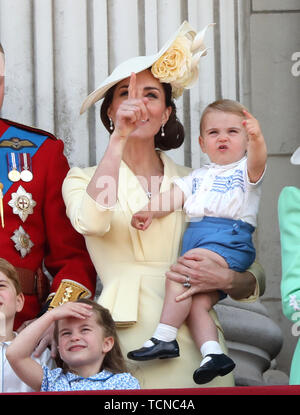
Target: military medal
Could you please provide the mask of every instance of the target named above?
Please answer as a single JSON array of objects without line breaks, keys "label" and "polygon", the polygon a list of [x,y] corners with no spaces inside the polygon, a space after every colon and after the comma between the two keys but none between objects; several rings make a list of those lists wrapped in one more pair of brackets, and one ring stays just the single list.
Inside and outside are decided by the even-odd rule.
[{"label": "military medal", "polygon": [[36,205],[36,202],[32,199],[32,195],[31,194],[26,192],[24,188],[20,185],[17,191],[18,192],[12,193],[11,199],[8,203],[8,205],[12,207],[13,211],[13,213],[19,215],[20,218],[24,223],[26,219],[27,219],[28,215],[33,213],[33,209]]},{"label": "military medal", "polygon": [[14,169],[13,169],[8,173],[8,177],[12,182],[16,182],[20,180],[20,172],[18,170]]},{"label": "military medal", "polygon": [[22,181],[26,182],[30,182],[33,178],[32,170],[31,157],[29,153],[22,153],[19,155],[20,159],[20,166],[21,170],[20,177]]},{"label": "military medal", "polygon": [[30,239],[29,235],[26,233],[22,226],[20,226],[19,229],[15,230],[13,235],[11,238],[15,245],[16,250],[20,252],[21,257],[24,258],[31,250],[31,249],[34,245]]},{"label": "military medal", "polygon": [[20,179],[19,162],[18,158],[15,153],[8,153],[7,155],[8,173],[8,177],[10,181],[15,182],[19,181]]}]

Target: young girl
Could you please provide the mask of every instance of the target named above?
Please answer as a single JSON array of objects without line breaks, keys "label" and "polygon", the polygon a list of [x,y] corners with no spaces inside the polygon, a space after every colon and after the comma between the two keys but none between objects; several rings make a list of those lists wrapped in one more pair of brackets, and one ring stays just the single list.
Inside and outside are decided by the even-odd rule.
[{"label": "young girl", "polygon": [[[46,313],[23,330],[7,349],[7,358],[17,374],[24,382],[37,391],[61,391],[84,390],[129,389],[140,389],[139,383],[131,374],[127,373],[125,363],[120,348],[113,320],[108,310],[90,300],[81,299],[75,302],[70,302],[57,307]],[[45,330],[55,321],[55,335],[57,340],[59,353],[64,367],[51,370],[47,366],[42,366],[32,359],[31,355]]]},{"label": "young girl", "polygon": [[[261,190],[261,184],[265,169],[267,154],[265,141],[258,122],[240,103],[230,100],[219,100],[209,105],[204,111],[201,119],[199,140],[202,151],[208,155],[211,163],[194,171],[188,176],[174,180],[175,184],[169,192],[157,194],[143,210],[134,214],[131,225],[140,230],[146,230],[154,219],[160,218],[183,207],[191,222],[184,235],[181,255],[194,248],[200,248],[203,257],[210,258],[224,267],[241,272],[247,269],[255,259],[255,251],[252,239],[252,234],[255,228]],[[179,284],[166,280],[166,294],[160,322],[151,339],[146,342],[143,347],[128,353],[128,358],[141,361],[162,358],[179,357],[179,348],[176,338],[178,329],[187,318],[190,330],[203,357],[200,367],[194,371],[193,379],[198,384],[207,383],[217,376],[224,376],[235,368],[234,362],[224,354],[218,341],[217,328],[209,312],[218,301],[226,297],[224,291],[199,292],[192,279],[187,278],[183,286],[189,289],[183,293]]]}]

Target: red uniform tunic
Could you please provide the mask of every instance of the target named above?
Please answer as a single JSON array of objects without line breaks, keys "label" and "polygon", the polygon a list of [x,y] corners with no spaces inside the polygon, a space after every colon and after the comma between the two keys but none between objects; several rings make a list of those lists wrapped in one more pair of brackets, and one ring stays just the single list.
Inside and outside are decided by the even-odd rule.
[{"label": "red uniform tunic", "polygon": [[[67,160],[63,153],[63,142],[46,132],[22,125],[6,120],[0,119],[0,181],[3,185],[3,194],[4,228],[0,225],[0,256],[6,259],[16,267],[36,272],[44,265],[53,278],[51,284],[50,293],[54,294],[62,287],[60,295],[63,302],[71,299],[74,286],[76,287],[75,298],[79,296],[93,297],[95,293],[96,279],[96,273],[85,247],[84,238],[74,230],[65,213],[65,207],[61,193],[62,183],[69,169]],[[27,182],[20,180],[16,182],[9,181],[8,174],[12,166],[9,162],[20,159],[25,152],[28,156],[27,160],[31,160],[33,177],[31,181]],[[17,315],[15,329],[24,321],[35,317],[42,307],[35,288],[25,291],[25,305],[22,311]],[[69,291],[64,289],[70,286]]]}]

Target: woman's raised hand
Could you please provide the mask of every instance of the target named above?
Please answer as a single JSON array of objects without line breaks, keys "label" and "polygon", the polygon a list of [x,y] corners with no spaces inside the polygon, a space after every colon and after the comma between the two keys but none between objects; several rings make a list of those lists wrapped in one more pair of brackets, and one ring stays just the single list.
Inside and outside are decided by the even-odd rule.
[{"label": "woman's raised hand", "polygon": [[148,118],[148,114],[147,105],[148,99],[145,97],[141,98],[137,98],[136,77],[136,73],[131,73],[130,80],[128,88],[128,98],[122,102],[117,110],[116,115],[114,122],[115,126],[114,134],[116,134],[125,140],[137,127],[138,129],[139,124],[145,122]]}]

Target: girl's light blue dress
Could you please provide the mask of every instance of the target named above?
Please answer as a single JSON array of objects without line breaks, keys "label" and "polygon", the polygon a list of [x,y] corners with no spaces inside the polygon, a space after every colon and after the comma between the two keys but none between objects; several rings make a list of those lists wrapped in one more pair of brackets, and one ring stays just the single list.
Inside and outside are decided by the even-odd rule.
[{"label": "girl's light blue dress", "polygon": [[139,381],[129,373],[119,373],[115,374],[108,371],[104,370],[88,378],[84,378],[70,372],[64,373],[60,367],[52,370],[45,366],[43,366],[44,375],[41,387],[41,391],[64,391],[105,390],[128,389],[140,389]]}]

